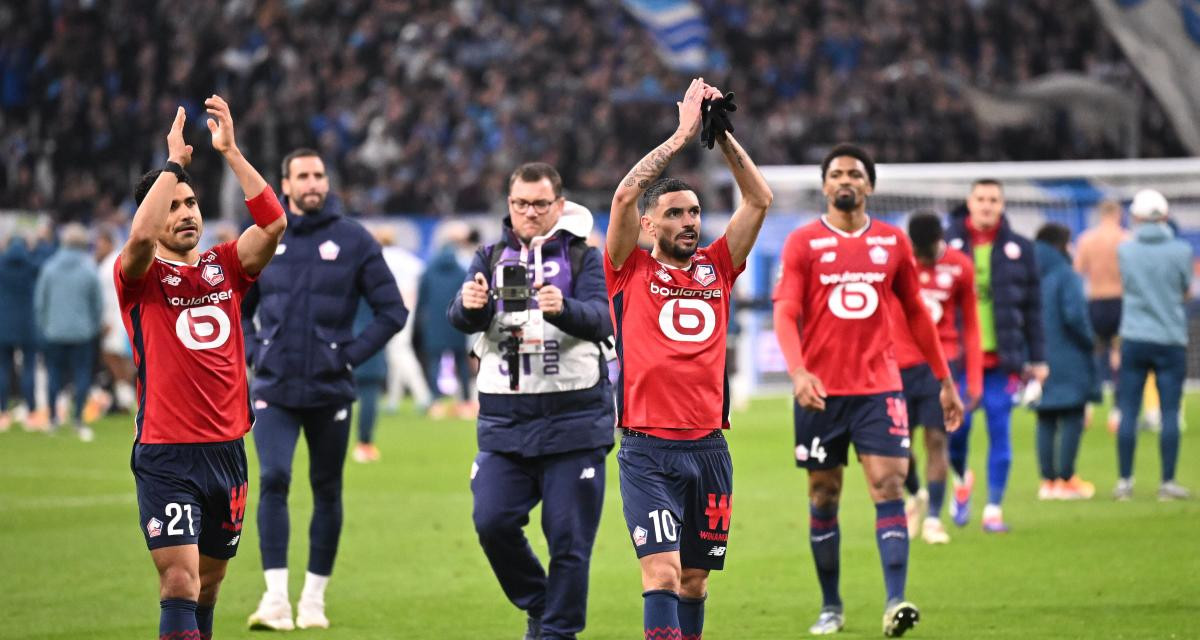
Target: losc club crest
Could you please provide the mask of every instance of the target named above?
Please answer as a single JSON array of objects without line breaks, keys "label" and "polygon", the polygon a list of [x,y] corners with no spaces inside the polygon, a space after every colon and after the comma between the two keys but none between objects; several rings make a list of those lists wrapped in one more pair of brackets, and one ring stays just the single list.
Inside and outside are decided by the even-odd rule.
[{"label": "losc club crest", "polygon": [[641,526],[637,526],[632,533],[632,537],[636,547],[644,546],[648,540],[648,531]]},{"label": "losc club crest", "polygon": [[205,281],[212,286],[216,286],[224,281],[224,276],[222,267],[217,264],[206,264],[203,269],[202,276]]},{"label": "losc club crest", "polygon": [[160,536],[162,532],[162,522],[156,518],[152,517],[146,524],[146,528],[148,537],[153,538]]},{"label": "losc club crest", "polygon": [[697,264],[695,270],[693,279],[702,286],[706,287],[714,282],[716,279],[715,267],[711,264]]}]

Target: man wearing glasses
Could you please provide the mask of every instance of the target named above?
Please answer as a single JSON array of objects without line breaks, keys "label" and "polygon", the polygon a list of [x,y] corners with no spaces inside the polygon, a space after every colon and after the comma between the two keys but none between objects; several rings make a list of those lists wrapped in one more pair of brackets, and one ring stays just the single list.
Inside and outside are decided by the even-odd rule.
[{"label": "man wearing glasses", "polygon": [[[600,519],[605,483],[605,459],[614,442],[614,405],[601,344],[613,334],[600,254],[585,243],[593,225],[590,211],[563,198],[561,177],[551,165],[529,162],[511,175],[508,199],[509,216],[503,221],[502,241],[478,250],[459,294],[448,310],[449,323],[464,333],[484,332],[473,351],[481,359],[477,383],[480,409],[477,432],[479,452],[471,468],[471,487],[474,498],[473,520],[484,551],[508,599],[528,615],[526,640],[574,638],[584,628],[590,555]],[[544,570],[522,531],[532,507],[542,501],[542,526],[550,551],[549,571]]]}]

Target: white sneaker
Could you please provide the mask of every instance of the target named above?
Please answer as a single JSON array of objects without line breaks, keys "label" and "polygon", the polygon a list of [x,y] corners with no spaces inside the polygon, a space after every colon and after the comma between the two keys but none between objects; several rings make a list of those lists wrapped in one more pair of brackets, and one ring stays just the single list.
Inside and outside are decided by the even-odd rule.
[{"label": "white sneaker", "polygon": [[922,539],[929,544],[946,544],[951,540],[941,520],[937,518],[928,517],[923,520],[921,535]]},{"label": "white sneaker", "polygon": [[302,596],[298,604],[296,622],[296,626],[301,629],[322,628],[322,629],[329,628],[330,623],[325,614],[325,605],[324,601],[313,598],[307,598]]},{"label": "white sneaker", "polygon": [[906,500],[905,509],[908,531],[910,539],[917,536],[921,528],[921,523],[928,511],[928,491],[922,487],[915,495],[910,497]]},{"label": "white sneaker", "polygon": [[292,619],[292,608],[286,597],[272,592],[264,593],[256,611],[248,619],[249,630],[265,630],[286,631],[293,630],[295,626]]}]

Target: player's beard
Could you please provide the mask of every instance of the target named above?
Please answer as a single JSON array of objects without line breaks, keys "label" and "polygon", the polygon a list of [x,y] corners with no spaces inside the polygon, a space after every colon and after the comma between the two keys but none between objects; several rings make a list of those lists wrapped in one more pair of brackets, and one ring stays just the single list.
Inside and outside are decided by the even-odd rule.
[{"label": "player's beard", "polygon": [[297,201],[298,208],[306,214],[313,214],[318,213],[323,209],[327,196],[316,193],[309,193],[301,196]]},{"label": "player's beard", "polygon": [[672,239],[660,237],[658,243],[659,251],[677,261],[685,261],[691,259],[700,243],[696,242],[692,247],[685,247],[681,246]]},{"label": "player's beard", "polygon": [[200,231],[197,229],[194,236],[190,239],[179,238],[175,233],[171,234],[161,241],[166,248],[175,253],[181,255],[186,254],[198,246],[200,238]]},{"label": "player's beard", "polygon": [[835,208],[846,213],[850,213],[856,210],[859,204],[857,196],[852,192],[844,193],[840,192],[834,196],[832,203]]}]

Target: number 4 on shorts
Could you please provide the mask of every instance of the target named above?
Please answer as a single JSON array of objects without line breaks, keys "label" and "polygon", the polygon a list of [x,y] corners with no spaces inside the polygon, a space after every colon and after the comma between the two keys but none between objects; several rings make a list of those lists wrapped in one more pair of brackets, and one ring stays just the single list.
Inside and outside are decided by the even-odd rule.
[{"label": "number 4 on shorts", "polygon": [[810,447],[806,448],[804,445],[797,445],[796,450],[797,460],[804,461],[810,458],[817,460],[819,463],[823,463],[827,456],[825,449],[821,445],[819,437],[813,437]]}]

